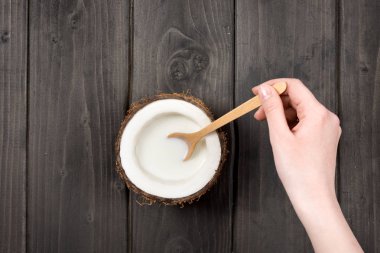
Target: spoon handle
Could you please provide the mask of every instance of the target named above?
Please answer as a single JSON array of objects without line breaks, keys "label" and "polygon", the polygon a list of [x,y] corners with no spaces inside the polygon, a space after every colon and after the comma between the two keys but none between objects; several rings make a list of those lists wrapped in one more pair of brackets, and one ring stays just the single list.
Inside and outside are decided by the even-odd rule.
[{"label": "spoon handle", "polygon": [[[255,96],[234,109],[227,113],[199,131],[199,132],[198,136],[202,136],[202,137],[214,131],[219,128],[236,119],[255,109],[261,105],[261,100],[260,102],[259,96]],[[284,82],[280,82],[273,85],[273,86],[279,94],[282,94],[286,89],[286,83]]]}]

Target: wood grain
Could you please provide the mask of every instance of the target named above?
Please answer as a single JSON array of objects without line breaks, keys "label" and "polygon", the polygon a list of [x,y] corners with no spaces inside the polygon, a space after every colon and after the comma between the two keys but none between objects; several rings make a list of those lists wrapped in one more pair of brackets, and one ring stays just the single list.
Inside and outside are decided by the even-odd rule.
[{"label": "wood grain", "polygon": [[15,1],[7,0],[0,0],[0,201],[0,252],[9,253],[14,253],[25,252],[25,247],[26,235],[25,231],[26,223],[26,196],[25,192],[26,172],[26,140],[27,126],[26,122],[27,112],[27,88],[26,84],[27,76],[27,2],[20,0]]},{"label": "wood grain", "polygon": [[127,196],[124,184],[120,180],[114,170],[115,163],[113,149],[114,141],[128,101],[128,48],[129,6],[128,1],[102,1],[72,0],[68,1],[30,1],[30,111],[28,191],[28,252],[127,252]]},{"label": "wood grain", "polygon": [[[217,1],[179,1],[175,0],[165,1],[153,1],[143,0],[134,2],[134,21],[133,68],[132,97],[134,101],[146,96],[152,95],[158,92],[185,92],[191,89],[191,94],[204,100],[214,113],[219,116],[230,110],[233,102],[233,1],[229,0]],[[130,205],[132,224],[132,252],[230,252],[231,242],[231,230],[232,180],[230,167],[226,166],[217,185],[197,202],[183,207],[154,205],[150,206],[138,204],[139,198],[132,194]]]},{"label": "wood grain", "polygon": [[[252,97],[251,87],[269,79],[281,77],[292,77],[301,79],[323,104],[335,112],[337,93],[336,78],[335,1],[331,0],[325,1],[258,1],[236,0],[236,103],[238,104]],[[237,128],[238,136],[238,165],[235,169],[236,173],[236,190],[234,224],[234,241],[233,248],[234,252],[311,252],[312,248],[308,238],[290,203],[276,172],[266,124],[257,122],[252,117],[244,117],[238,120]]]},{"label": "wood grain", "polygon": [[[158,205],[140,206],[140,198],[128,192],[114,171],[114,140],[130,98],[134,100],[161,92],[180,92],[189,90],[208,104],[217,117],[252,97],[251,87],[270,78],[290,76],[300,78],[329,109],[339,113],[343,130],[339,151],[339,198],[344,212],[355,234],[366,252],[380,252],[380,28],[379,24],[380,2],[375,0],[342,1],[338,0],[296,1],[261,0],[194,0],[128,1],[75,0],[51,1],[0,0],[0,252],[255,252],[311,252],[312,248],[275,172],[266,124],[257,122],[247,115],[235,124],[236,133],[230,126],[225,129],[231,137],[231,157],[217,185],[197,202],[182,208]],[[132,70],[132,90],[128,90],[129,66]],[[133,43],[129,44],[129,26],[133,28]],[[129,56],[129,51],[133,51],[133,63]]]},{"label": "wood grain", "polygon": [[341,1],[341,34],[340,99],[341,120],[343,131],[340,146],[340,198],[343,211],[365,252],[380,252],[380,190],[379,186],[380,178],[380,56],[380,28],[379,23],[380,1],[361,0],[359,1]]}]

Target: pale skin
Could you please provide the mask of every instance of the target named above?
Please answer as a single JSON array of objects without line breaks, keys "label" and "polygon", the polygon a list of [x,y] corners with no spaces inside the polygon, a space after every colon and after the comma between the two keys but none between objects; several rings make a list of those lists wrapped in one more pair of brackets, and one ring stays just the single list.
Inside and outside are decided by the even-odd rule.
[{"label": "pale skin", "polygon": [[[337,147],[342,131],[338,117],[323,106],[313,95],[300,80],[283,78],[271,80],[253,88],[253,93],[260,96],[262,107],[253,115],[258,121],[266,120],[268,124],[271,143],[277,172],[281,181],[298,216],[305,228],[314,248],[315,252],[354,253],[363,251],[345,219],[336,197],[335,190],[335,174]],[[287,82],[287,89],[280,97],[272,86],[275,82]]]}]

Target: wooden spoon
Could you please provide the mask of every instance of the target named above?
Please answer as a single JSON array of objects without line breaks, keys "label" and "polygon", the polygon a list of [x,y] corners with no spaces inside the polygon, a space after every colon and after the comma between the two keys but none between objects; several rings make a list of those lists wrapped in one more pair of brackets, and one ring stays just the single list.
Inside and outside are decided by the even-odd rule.
[{"label": "wooden spoon", "polygon": [[[188,160],[192,155],[197,144],[203,137],[219,128],[236,119],[255,109],[261,105],[260,101],[259,96],[256,96],[242,104],[224,115],[211,123],[202,129],[196,132],[190,133],[173,133],[167,136],[170,138],[179,138],[185,141],[188,147],[188,151],[184,161]],[[286,82],[280,82],[273,85],[273,86],[280,95],[286,90]]]}]

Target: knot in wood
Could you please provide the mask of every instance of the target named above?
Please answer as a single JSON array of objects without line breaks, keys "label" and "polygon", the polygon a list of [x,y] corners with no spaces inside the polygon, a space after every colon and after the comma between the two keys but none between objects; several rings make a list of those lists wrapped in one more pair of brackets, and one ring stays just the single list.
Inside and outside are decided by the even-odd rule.
[{"label": "knot in wood", "polygon": [[88,223],[92,223],[94,221],[94,217],[92,212],[89,212],[86,217],[87,224]]},{"label": "knot in wood", "polygon": [[207,55],[200,54],[196,53],[193,58],[193,62],[194,70],[197,72],[199,72],[206,68],[208,66],[209,60]]},{"label": "knot in wood", "polygon": [[209,64],[209,58],[207,54],[202,49],[198,48],[186,48],[188,49],[183,49],[175,53],[170,57],[168,67],[168,75],[170,80],[176,81],[180,81],[185,80],[192,79],[198,75],[202,71],[206,69]]},{"label": "knot in wood", "polygon": [[118,180],[115,184],[116,189],[119,191],[124,190],[125,186],[124,183],[123,183],[119,181]]},{"label": "knot in wood", "polygon": [[170,77],[172,80],[179,81],[187,79],[188,77],[189,70],[188,65],[184,60],[176,59],[172,61],[169,68]]},{"label": "knot in wood", "polygon": [[54,44],[58,43],[58,40],[54,35],[51,40],[53,44]]},{"label": "knot in wood", "polygon": [[10,37],[10,36],[9,32],[6,31],[2,33],[1,36],[1,42],[6,43],[9,41]]},{"label": "knot in wood", "polygon": [[71,15],[70,20],[69,19],[71,29],[75,30],[79,28],[81,20],[81,14],[79,13],[73,13],[75,14]]},{"label": "knot in wood", "polygon": [[67,173],[68,172],[64,169],[62,169],[59,171],[59,175],[62,177],[66,177]]},{"label": "knot in wood", "polygon": [[368,73],[369,71],[369,69],[366,63],[362,62],[360,64],[360,71],[363,73]]}]

